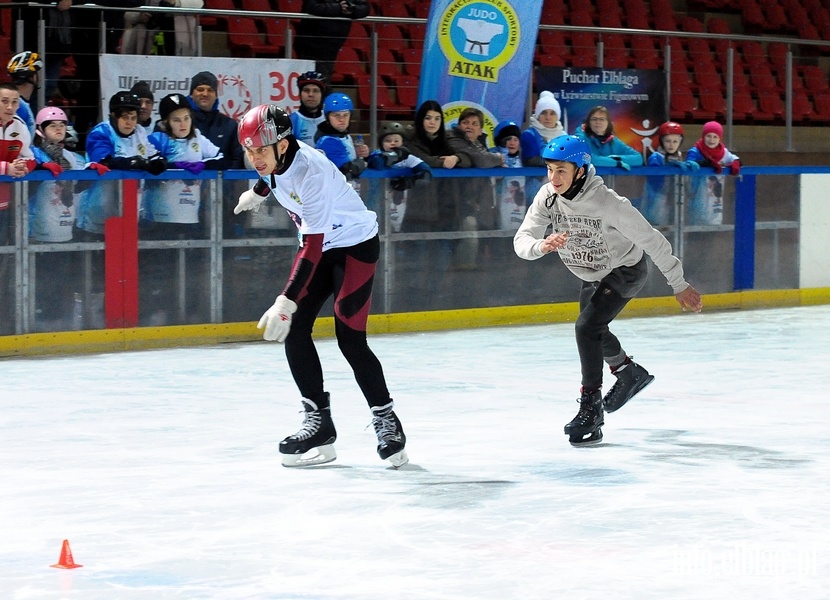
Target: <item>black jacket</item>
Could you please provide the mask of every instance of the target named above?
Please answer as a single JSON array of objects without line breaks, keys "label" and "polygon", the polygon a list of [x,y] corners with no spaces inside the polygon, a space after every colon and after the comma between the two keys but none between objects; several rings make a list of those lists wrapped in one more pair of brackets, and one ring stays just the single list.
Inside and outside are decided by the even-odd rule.
[{"label": "black jacket", "polygon": [[[348,36],[352,21],[332,18],[330,19],[302,19],[297,26],[294,45],[298,57],[315,60],[328,61],[334,61],[339,50]],[[302,11],[313,15],[325,17],[347,17],[351,19],[359,19],[368,16],[370,12],[370,7],[367,0],[351,0],[353,7],[352,13],[348,15],[343,14],[339,0],[303,0]]]}]

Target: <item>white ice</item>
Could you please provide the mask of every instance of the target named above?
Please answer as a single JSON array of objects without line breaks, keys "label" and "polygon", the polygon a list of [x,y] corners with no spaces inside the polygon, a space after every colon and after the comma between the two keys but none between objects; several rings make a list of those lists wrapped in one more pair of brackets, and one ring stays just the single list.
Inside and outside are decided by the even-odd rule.
[{"label": "white ice", "polygon": [[[279,344],[255,343],[206,348],[3,361],[0,382],[0,599],[154,600],[159,599],[638,599],[824,599],[830,597],[830,416],[827,373],[830,366],[830,306],[616,320],[613,327],[630,353],[657,377],[654,383],[619,412],[606,416],[605,443],[591,448],[571,448],[561,428],[576,414],[579,376],[572,324],[533,326],[372,337],[408,437],[409,466],[395,472],[377,458],[369,411],[334,340],[319,341],[338,432],[336,463],[309,469],[283,469],[276,444],[301,424],[299,399]],[[54,570],[63,539],[70,542],[78,570]]]}]

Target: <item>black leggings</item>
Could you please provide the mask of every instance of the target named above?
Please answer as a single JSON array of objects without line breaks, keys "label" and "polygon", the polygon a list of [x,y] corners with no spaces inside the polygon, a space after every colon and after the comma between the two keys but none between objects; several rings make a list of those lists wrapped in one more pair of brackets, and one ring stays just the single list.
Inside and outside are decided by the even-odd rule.
[{"label": "black leggings", "polygon": [[324,252],[307,287],[307,293],[297,301],[298,309],[293,316],[291,328],[285,342],[285,350],[291,372],[302,396],[316,402],[324,398],[324,386],[322,366],[312,338],[312,330],[317,317],[327,299],[334,294],[334,315],[336,336],[340,350],[353,370],[355,378],[370,407],[382,406],[391,402],[380,362],[368,346],[366,328],[370,308],[373,280],[380,249],[379,238],[376,236],[352,247],[331,249]]},{"label": "black leggings", "polygon": [[603,362],[613,365],[619,365],[625,360],[626,354],[617,338],[608,327],[611,322],[640,290],[645,284],[648,274],[647,262],[644,256],[639,263],[631,267],[619,267],[615,269],[599,282],[583,282],[580,294],[580,313],[576,323],[576,340],[580,358],[583,388],[590,390],[602,388]]}]

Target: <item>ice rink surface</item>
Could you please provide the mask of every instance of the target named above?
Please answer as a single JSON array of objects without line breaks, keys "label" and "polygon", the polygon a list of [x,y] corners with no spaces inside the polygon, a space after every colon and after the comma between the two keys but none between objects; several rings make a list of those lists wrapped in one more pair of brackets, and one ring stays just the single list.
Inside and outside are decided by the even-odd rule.
[{"label": "ice rink surface", "polygon": [[[0,599],[154,600],[159,599],[639,599],[825,599],[830,597],[830,379],[830,306],[618,320],[613,327],[629,353],[657,377],[653,384],[616,414],[606,415],[603,445],[573,449],[561,429],[576,413],[579,378],[572,324],[533,326],[372,337],[371,345],[382,361],[408,439],[409,466],[395,472],[377,458],[369,411],[333,339],[319,342],[338,433],[336,462],[308,469],[283,469],[276,444],[301,425],[300,401],[279,344],[254,343],[205,348],[1,361],[0,393]],[[78,570],[54,570],[63,539],[69,539]]]}]

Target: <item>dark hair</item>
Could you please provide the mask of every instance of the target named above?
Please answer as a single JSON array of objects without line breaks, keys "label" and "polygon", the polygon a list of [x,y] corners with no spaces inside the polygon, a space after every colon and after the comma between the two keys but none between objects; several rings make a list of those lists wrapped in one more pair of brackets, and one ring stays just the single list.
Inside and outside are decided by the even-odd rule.
[{"label": "dark hair", "polygon": [[479,121],[479,123],[483,128],[484,124],[484,116],[482,111],[476,108],[468,107],[463,110],[459,116],[458,123],[466,119],[475,116]]},{"label": "dark hair", "polygon": [[15,84],[10,82],[5,81],[1,83],[0,84],[0,89],[4,89],[10,91],[18,92],[19,95],[19,90]]},{"label": "dark hair", "polygon": [[608,124],[606,129],[600,137],[606,137],[612,135],[614,132],[614,125],[610,113],[606,107],[601,105],[599,105],[590,109],[583,124],[584,135],[588,137],[598,137],[593,131],[590,126],[590,120],[592,116],[598,112],[604,112],[608,120]]},{"label": "dark hair", "polygon": [[[450,149],[446,139],[446,134],[444,123],[443,109],[439,103],[435,100],[425,100],[416,111],[414,123],[415,133],[415,138],[425,145],[429,149],[431,156],[448,156],[455,153]],[[423,123],[425,117],[428,111],[438,112],[441,116],[441,125],[438,130],[435,139],[430,139],[424,128]]]}]

